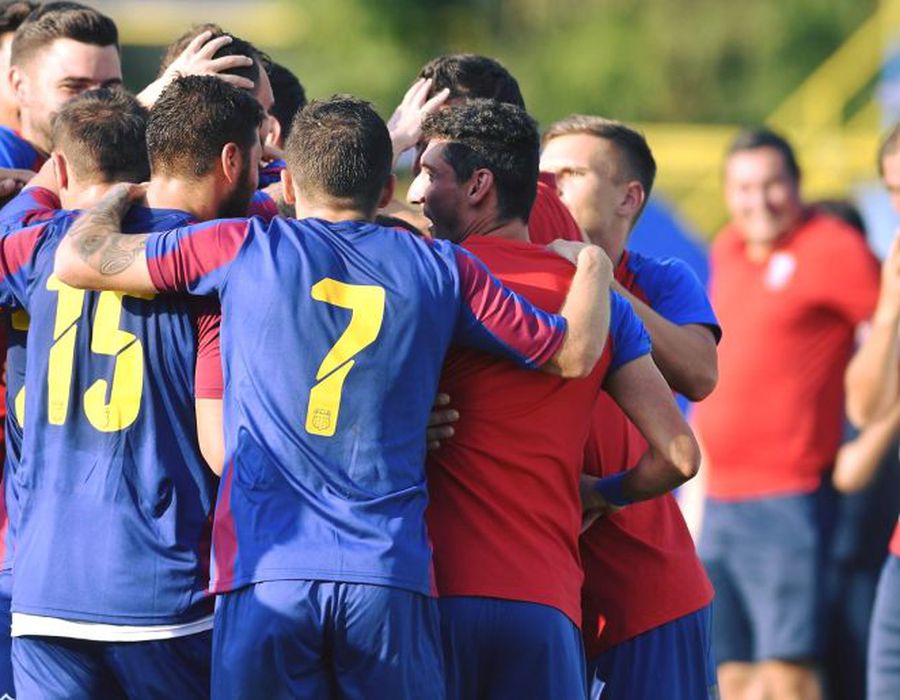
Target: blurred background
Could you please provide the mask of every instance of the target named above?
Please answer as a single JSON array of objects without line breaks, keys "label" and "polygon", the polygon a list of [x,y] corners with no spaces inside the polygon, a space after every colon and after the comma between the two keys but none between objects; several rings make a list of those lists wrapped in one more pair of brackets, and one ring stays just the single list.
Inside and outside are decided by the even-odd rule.
[{"label": "blurred background", "polygon": [[[648,228],[674,227],[695,239],[709,239],[726,219],[720,188],[721,157],[726,145],[738,126],[764,122],[785,133],[798,149],[807,199],[852,197],[862,209],[876,251],[882,252],[896,222],[877,184],[874,153],[880,133],[900,112],[900,0],[759,0],[739,4],[710,0],[446,0],[253,0],[119,0],[93,3],[118,21],[126,49],[125,64],[129,87],[140,88],[154,76],[161,48],[194,22],[213,21],[255,43],[297,73],[311,98],[346,92],[370,99],[387,118],[424,61],[445,52],[478,52],[498,58],[519,79],[530,112],[544,124],[573,112],[595,113],[635,123],[647,136],[660,167],[655,200],[633,242],[640,249]],[[687,248],[682,256],[697,255]]]}]

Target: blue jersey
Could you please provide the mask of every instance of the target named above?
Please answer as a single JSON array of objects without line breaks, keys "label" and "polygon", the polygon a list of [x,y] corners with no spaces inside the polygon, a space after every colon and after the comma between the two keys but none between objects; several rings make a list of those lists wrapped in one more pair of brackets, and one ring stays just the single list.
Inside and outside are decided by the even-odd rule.
[{"label": "blue jersey", "polygon": [[[196,355],[194,305],[182,298],[86,292],[65,286],[52,274],[55,250],[75,216],[70,212],[49,222],[13,232],[0,239],[0,304],[24,306],[31,317],[27,354],[26,432],[22,461],[14,475],[19,504],[13,595],[13,612],[108,624],[147,625],[187,623],[212,612],[208,587],[208,559],[215,480],[203,461],[197,444],[193,386]],[[180,211],[133,209],[126,221],[126,230],[167,229],[190,222],[190,216]]]},{"label": "blue jersey", "polygon": [[[22,308],[2,314],[0,321],[3,325],[6,344],[6,399],[4,429],[5,455],[3,469],[3,497],[7,526],[0,528],[0,572],[5,573],[11,571],[18,509],[15,479],[7,476],[14,473],[20,461],[22,452],[25,391],[26,345],[29,319],[27,314]],[[32,187],[23,190],[0,210],[0,235],[40,222],[45,222],[60,216],[58,196],[44,188]]]},{"label": "blue jersey", "polygon": [[47,158],[30,143],[13,130],[4,126],[0,126],[0,167],[19,169],[26,169],[35,171],[39,170]]},{"label": "blue jersey", "polygon": [[679,258],[652,258],[633,251],[625,251],[615,271],[615,278],[629,291],[667,320],[677,325],[696,324],[707,326],[713,333],[717,342],[721,337],[721,329],[703,285],[693,270]]},{"label": "blue jersey", "polygon": [[213,588],[221,593],[249,583],[283,579],[312,579],[388,585],[423,593],[430,592],[430,554],[423,516],[427,500],[424,470],[425,431],[444,356],[452,340],[499,354],[525,365],[539,366],[554,356],[565,336],[563,318],[540,311],[501,286],[472,255],[449,243],[424,241],[409,234],[363,222],[275,219],[268,228],[259,219],[210,222],[150,236],[147,247],[148,268],[157,289],[219,295],[222,306],[222,352],[225,376],[226,463],[216,511]]}]

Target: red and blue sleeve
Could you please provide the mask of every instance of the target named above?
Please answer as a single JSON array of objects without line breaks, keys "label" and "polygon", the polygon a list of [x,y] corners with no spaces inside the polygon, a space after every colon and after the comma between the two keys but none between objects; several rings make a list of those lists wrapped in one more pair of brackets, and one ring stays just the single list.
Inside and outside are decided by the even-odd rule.
[{"label": "red and blue sleeve", "polygon": [[248,233],[249,223],[246,219],[229,219],[201,223],[158,233],[150,234],[147,241],[146,256],[149,273],[154,285],[158,291],[183,291],[198,295],[210,295],[218,292],[223,285],[232,262],[237,255]]},{"label": "red and blue sleeve", "polygon": [[224,391],[224,383],[220,347],[220,335],[221,315],[218,303],[210,299],[202,299],[202,306],[197,309],[195,319],[195,324],[197,336],[197,347],[194,394],[196,399],[222,399]]},{"label": "red and blue sleeve", "polygon": [[0,236],[0,306],[7,308],[15,308],[26,307],[28,279],[35,249],[46,234],[47,224],[38,224],[33,226],[18,229]]},{"label": "red and blue sleeve", "polygon": [[628,264],[634,274],[634,288],[628,290],[646,300],[650,307],[668,321],[677,325],[698,324],[708,327],[714,335],[717,343],[721,338],[722,331],[703,285],[692,269],[683,261],[676,258],[654,259],[633,254],[629,255]]},{"label": "red and blue sleeve", "polygon": [[40,187],[30,187],[23,190],[7,203],[0,211],[0,230],[8,231],[48,220],[60,209],[60,202],[58,196],[51,191]]},{"label": "red and blue sleeve", "polygon": [[634,311],[630,303],[616,292],[611,292],[610,307],[610,326],[608,343],[611,343],[611,362],[607,373],[607,377],[624,365],[640,357],[650,354],[652,349],[650,337],[643,323]]},{"label": "red and blue sleeve", "polygon": [[559,350],[565,338],[567,325],[563,317],[537,309],[524,298],[503,286],[474,255],[456,246],[452,246],[459,277],[461,299],[460,316],[456,327],[455,341],[473,348],[502,356],[528,368],[537,368],[547,363]]}]

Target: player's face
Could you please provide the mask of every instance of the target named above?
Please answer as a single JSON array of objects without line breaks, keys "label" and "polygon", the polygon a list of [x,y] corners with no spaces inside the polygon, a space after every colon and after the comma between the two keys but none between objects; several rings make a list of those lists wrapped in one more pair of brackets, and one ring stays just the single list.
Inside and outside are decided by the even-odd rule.
[{"label": "player's face", "polygon": [[725,199],[732,220],[748,243],[770,244],[791,230],[802,214],[802,205],[799,195],[799,184],[791,174],[781,153],[773,147],[765,147],[738,152],[729,157],[725,166]]},{"label": "player's face", "polygon": [[23,114],[23,128],[27,110],[29,136],[45,151],[50,151],[50,118],[66,101],[90,89],[119,86],[122,82],[121,64],[118,50],[114,45],[98,46],[63,38],[54,41],[29,61],[22,72],[21,80],[16,92]]},{"label": "player's face", "polygon": [[889,194],[892,206],[897,213],[900,214],[900,150],[898,152],[885,156],[882,162],[883,180],[885,186]]},{"label": "player's face", "polygon": [[627,182],[619,176],[619,156],[616,146],[608,140],[587,134],[572,134],[558,137],[547,142],[542,151],[540,165],[542,171],[553,173],[556,177],[558,193],[578,224],[594,242],[603,245],[604,240],[618,233],[621,227],[616,226],[617,212],[626,194]]},{"label": "player's face", "polygon": [[447,142],[437,141],[430,141],[421,155],[419,172],[410,186],[407,196],[408,202],[421,206],[423,215],[430,221],[429,227],[433,236],[458,242],[464,238],[466,230],[463,220],[465,200],[465,183],[459,182],[453,169],[446,161],[442,154]]}]

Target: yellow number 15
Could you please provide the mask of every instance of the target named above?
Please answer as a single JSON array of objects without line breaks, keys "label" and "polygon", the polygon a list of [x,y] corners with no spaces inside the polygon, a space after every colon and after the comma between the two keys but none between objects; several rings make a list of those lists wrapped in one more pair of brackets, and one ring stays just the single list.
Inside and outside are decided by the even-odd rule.
[{"label": "yellow number 15", "polygon": [[326,277],[311,288],[312,299],[351,310],[352,315],[348,326],[324,358],[316,374],[317,383],[310,392],[305,426],[308,433],[325,437],[332,437],[336,430],[344,382],[355,363],[354,357],[376,340],[383,322],[385,302],[385,290],[381,287],[369,285],[351,285]]},{"label": "yellow number 15", "polygon": [[[91,332],[91,349],[93,353],[114,356],[115,360],[111,391],[106,380],[98,379],[85,391],[83,405],[85,414],[92,426],[101,432],[112,432],[124,429],[133,423],[139,413],[143,382],[143,349],[140,340],[134,335],[119,328],[124,294],[113,292],[102,292],[99,297]],[[48,418],[51,425],[65,424],[69,408],[78,324],[84,304],[85,291],[69,287],[52,275],[47,282],[47,290],[58,292],[58,297],[52,346],[50,350],[48,373]],[[126,295],[150,300],[153,295]]]}]

